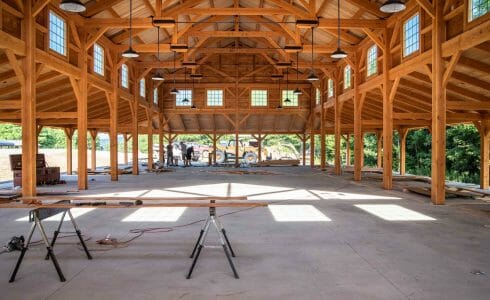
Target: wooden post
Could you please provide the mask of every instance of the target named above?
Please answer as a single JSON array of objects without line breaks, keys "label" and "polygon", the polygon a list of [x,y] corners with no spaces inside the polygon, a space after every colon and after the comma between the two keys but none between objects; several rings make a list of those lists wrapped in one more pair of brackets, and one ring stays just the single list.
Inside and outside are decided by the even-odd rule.
[{"label": "wooden post", "polygon": [[239,140],[239,136],[237,130],[235,133],[235,167],[239,167],[239,145],[240,147]]},{"label": "wooden post", "polygon": [[159,161],[162,165],[163,167],[164,163],[164,143],[164,136],[163,129],[160,129],[159,132]]},{"label": "wooden post", "polygon": [[350,134],[347,134],[346,137],[346,141],[345,139],[346,145],[346,165],[349,166],[351,165],[351,149]]},{"label": "wooden post", "polygon": [[64,130],[66,139],[67,163],[67,172],[66,170],[67,175],[72,175],[72,149],[73,140],[72,139],[74,131],[72,128],[65,128]]},{"label": "wooden post", "polygon": [[382,133],[378,131],[376,131],[377,143],[377,166],[378,168],[382,168]]},{"label": "wooden post", "polygon": [[132,115],[132,135],[131,133],[132,139],[132,175],[139,175],[139,164],[138,151],[139,145],[138,141],[139,131],[138,111],[139,107],[139,101],[138,76],[136,76],[136,68],[133,68],[133,72],[135,79],[133,83],[133,93],[134,99],[130,104]]},{"label": "wooden post", "polygon": [[442,44],[444,41],[444,22],[443,9],[444,3],[441,1],[434,1],[435,17],[432,23],[432,143],[431,192],[432,204],[439,205],[445,203],[445,195],[446,145],[446,97],[445,86],[443,82],[445,68],[442,53]]},{"label": "wooden post", "polygon": [[216,152],[217,148],[216,147],[217,141],[217,137],[215,132],[213,132],[213,136],[212,140],[213,144],[212,161],[214,166],[216,163]]},{"label": "wooden post", "polygon": [[341,175],[341,166],[342,162],[341,155],[341,111],[342,107],[339,98],[339,82],[338,78],[333,79],[334,93],[335,100],[334,109],[335,109],[334,114],[334,122],[335,144],[335,163],[334,161],[335,169],[335,175]]},{"label": "wooden post", "polygon": [[127,165],[128,163],[128,140],[129,138],[127,134],[124,134],[123,136],[123,140],[124,156],[124,164]]},{"label": "wooden post", "polygon": [[[119,98],[118,93],[118,69],[114,68],[114,71],[111,75],[112,87],[112,91],[107,94],[109,104],[110,112],[110,130],[109,134],[110,140],[110,169],[111,181],[117,181],[119,173],[118,162],[118,130],[117,126],[118,122],[118,102]],[[113,65],[117,65],[117,61],[114,61]]]},{"label": "wooden post", "polygon": [[313,168],[315,167],[315,135],[312,130],[312,132],[310,134],[310,167]]},{"label": "wooden post", "polygon": [[382,135],[383,147],[383,189],[392,189],[392,161],[393,127],[393,99],[391,95],[392,90],[398,88],[390,81],[389,70],[391,63],[390,39],[388,36],[388,31],[384,29],[385,48],[383,54],[383,83],[382,87],[383,101],[383,131]]},{"label": "wooden post", "polygon": [[[78,89],[79,97],[77,97],[77,109],[78,117],[77,121],[78,139],[78,189],[83,190],[88,189],[87,155],[87,135],[88,113],[88,109],[87,105],[88,101],[88,74],[87,70],[88,66],[88,57],[85,44],[87,39],[87,35],[84,31],[83,36],[82,48],[80,56],[81,56],[81,78],[78,84]],[[70,78],[71,82],[75,80]],[[72,87],[76,84],[72,83]]]},{"label": "wooden post", "polygon": [[41,125],[37,125],[36,136],[36,142],[35,140],[36,146],[36,154],[39,153],[39,136],[43,128],[43,126]]},{"label": "wooden post", "polygon": [[305,166],[306,164],[306,142],[307,138],[306,134],[303,134],[301,138],[302,144],[302,154],[303,158],[302,165]]},{"label": "wooden post", "polygon": [[406,140],[408,132],[408,129],[403,127],[398,130],[399,134],[400,142],[400,168],[399,166],[400,175],[405,175],[406,171]]},{"label": "wooden post", "polygon": [[147,110],[147,115],[148,123],[147,127],[148,133],[147,131],[148,137],[148,168],[147,166],[148,171],[154,170],[153,169],[153,132],[152,115],[151,108],[146,108]]},{"label": "wooden post", "polygon": [[320,140],[321,158],[320,167],[322,171],[326,170],[326,113],[325,111],[323,97],[324,82],[323,79],[320,85],[320,91],[321,91],[320,95],[322,95],[320,99],[321,110],[320,117],[321,118],[320,123]]},{"label": "wooden post", "polygon": [[36,81],[35,77],[36,71],[35,56],[36,46],[36,27],[35,20],[32,16],[32,12],[33,0],[26,0],[24,7],[24,19],[26,54],[23,64],[23,67],[21,71],[17,60],[12,53],[14,59],[10,62],[17,64],[12,68],[19,71],[18,78],[21,83],[21,107],[22,143],[22,195],[25,197],[36,196],[36,153],[37,149],[36,136]]},{"label": "wooden post", "polygon": [[361,116],[362,118],[362,107],[363,95],[360,95],[358,85],[359,87],[360,76],[358,59],[356,59],[355,67],[353,65],[354,77],[354,128],[354,180],[359,181],[361,180],[363,148],[362,123]]},{"label": "wooden post", "polygon": [[258,139],[257,137],[258,145],[258,162],[262,161],[262,138],[261,134],[258,134]]},{"label": "wooden post", "polygon": [[480,134],[480,149],[481,149],[480,153],[481,157],[480,162],[480,189],[489,189],[490,171],[489,166],[490,144],[490,126],[486,122],[482,122],[482,124],[478,127]]},{"label": "wooden post", "polygon": [[96,146],[97,130],[91,130],[89,131],[91,138],[91,170],[94,171],[96,170]]}]

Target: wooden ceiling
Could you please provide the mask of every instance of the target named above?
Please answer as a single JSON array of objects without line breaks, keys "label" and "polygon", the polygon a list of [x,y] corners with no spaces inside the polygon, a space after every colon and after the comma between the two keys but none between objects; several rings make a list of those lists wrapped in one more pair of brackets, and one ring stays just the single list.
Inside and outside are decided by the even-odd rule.
[{"label": "wooden ceiling", "polygon": [[[115,0],[83,1],[88,9],[82,15],[66,14],[57,9],[58,1],[37,0],[36,4],[40,11],[37,17],[38,76],[36,104],[40,125],[75,127],[77,104],[69,78],[80,72],[80,37],[87,33],[89,66],[92,60],[91,44],[98,42],[106,48],[106,73],[103,77],[91,74],[88,95],[89,128],[107,131],[109,127],[110,109],[104,89],[119,72],[118,68],[123,62],[130,66],[130,90],[120,88],[118,111],[118,132],[130,132],[133,115],[132,105],[137,77],[147,76],[147,98],[137,100],[139,126],[144,127],[153,124],[154,129],[175,133],[228,133],[238,130],[243,133],[321,133],[321,124],[325,125],[327,133],[334,133],[334,97],[327,97],[327,79],[335,79],[340,94],[342,131],[352,132],[354,120],[353,89],[343,89],[342,71],[346,63],[359,70],[358,84],[363,95],[362,113],[363,131],[379,130],[382,126],[383,99],[381,90],[382,64],[385,54],[380,48],[377,75],[367,78],[365,62],[367,48],[374,44],[382,45],[385,29],[391,37],[389,54],[392,62],[390,72],[400,77],[393,104],[395,126],[420,127],[430,125],[432,92],[430,76],[431,22],[426,0],[407,0],[407,11],[390,16],[378,10],[383,1],[341,0],[341,19],[340,44],[349,54],[348,58],[338,61],[330,58],[330,53],[337,48],[337,0],[133,0],[133,47],[141,54],[139,58],[129,61],[121,60],[121,54],[129,45],[129,1]],[[448,123],[481,121],[490,109],[490,45],[488,33],[474,33],[479,43],[468,47],[451,42],[476,28],[465,21],[465,0],[446,1],[445,13],[447,44],[459,47],[459,57],[447,85],[447,101]],[[22,1],[2,0],[2,38],[15,38],[13,43],[2,42],[0,58],[0,121],[19,123],[21,89],[13,64],[23,56],[13,48],[22,41]],[[46,13],[50,8],[69,20],[69,52],[66,59],[47,50],[47,30]],[[400,24],[415,11],[422,15],[420,53],[411,59],[401,57]],[[197,109],[175,107],[175,99],[168,91],[175,85],[180,88],[193,88],[189,76],[193,73],[202,73],[203,79],[194,83],[194,99]],[[288,68],[288,89],[300,87],[303,91],[297,108],[279,109],[279,86],[286,88],[286,68],[277,66],[277,62],[292,62],[292,67]],[[250,89],[268,89],[270,103],[264,108],[250,107]],[[206,89],[224,89],[224,106],[218,108],[206,106]],[[296,26],[297,19],[319,19],[319,25],[314,31],[313,58],[312,53],[311,29]],[[175,20],[175,25],[160,29],[160,40],[157,40],[157,30],[152,24],[151,17]],[[166,80],[162,85],[153,86],[149,77],[156,71],[161,71]],[[177,52],[175,71],[171,44],[188,45],[188,52]],[[312,85],[306,80],[312,65],[322,80]],[[159,105],[152,105],[151,95],[153,87],[159,87]],[[286,45],[302,46],[298,56],[285,50]],[[317,105],[315,99],[316,88],[321,88],[322,102]],[[271,79],[271,74],[284,74],[281,82]],[[195,66],[182,69],[182,62],[196,62]],[[484,18],[478,28],[488,28],[488,18]],[[157,43],[161,52],[158,62]]]}]

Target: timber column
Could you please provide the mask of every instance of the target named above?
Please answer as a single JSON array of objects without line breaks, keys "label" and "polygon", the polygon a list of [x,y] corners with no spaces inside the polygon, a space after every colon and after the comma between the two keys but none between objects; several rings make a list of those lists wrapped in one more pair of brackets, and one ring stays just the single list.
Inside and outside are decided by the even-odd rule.
[{"label": "timber column", "polygon": [[91,171],[95,171],[96,169],[96,146],[97,130],[94,129],[89,131],[91,139]]},{"label": "timber column", "polygon": [[443,82],[445,67],[442,55],[442,44],[444,40],[444,21],[443,10],[444,2],[435,0],[434,2],[435,8],[435,17],[432,23],[432,147],[431,186],[431,193],[432,203],[437,205],[445,203],[445,192],[446,148],[446,95],[445,86]]},{"label": "timber column", "polygon": [[72,175],[72,166],[73,168],[72,160],[72,156],[73,152],[72,148],[73,139],[72,139],[74,131],[72,128],[64,128],[66,140],[67,162],[67,172],[66,170],[67,175]]},{"label": "timber column", "polygon": [[363,145],[362,122],[361,118],[362,116],[362,109],[363,95],[359,95],[359,83],[360,79],[359,64],[357,57],[356,58],[355,66],[353,66],[354,76],[354,181],[361,181],[361,176],[363,160]]},{"label": "timber column", "polygon": [[28,16],[24,19],[25,31],[25,35],[26,55],[23,62],[23,67],[21,71],[17,60],[13,53],[6,55],[10,55],[9,60],[16,65],[12,66],[14,70],[18,70],[18,76],[23,76],[18,78],[21,83],[21,106],[22,142],[22,195],[25,197],[36,196],[36,156],[37,146],[36,99],[36,81],[35,46],[36,36],[35,29],[36,25],[32,10],[33,0],[26,0],[24,7],[24,16]]},{"label": "timber column", "polygon": [[341,175],[341,161],[342,163],[341,154],[341,104],[339,100],[339,84],[338,73],[336,78],[332,79],[333,81],[335,102],[334,107],[335,111],[334,112],[334,123],[335,145],[335,159],[334,163],[335,167],[335,175]]},{"label": "timber column", "polygon": [[79,95],[77,98],[77,109],[78,117],[77,121],[78,139],[78,189],[83,190],[88,188],[87,156],[87,134],[88,112],[87,104],[88,100],[88,57],[86,47],[87,33],[83,31],[82,35],[83,37],[81,51],[81,78],[78,84],[78,88],[75,87],[77,83],[73,83],[74,79],[70,78],[74,90],[78,90]]},{"label": "timber column", "polygon": [[489,189],[490,172],[489,168],[490,142],[490,127],[487,121],[482,121],[480,125],[476,127],[479,129],[480,137],[480,153],[481,157],[480,162],[480,189]]},{"label": "timber column", "polygon": [[[138,80],[134,80],[133,85],[133,96],[134,98],[130,105],[132,114],[132,135],[131,133],[132,141],[132,175],[139,175],[138,150],[138,133],[139,127],[138,117],[139,101],[138,99],[139,95],[138,84]],[[139,78],[136,75],[136,68],[133,68],[133,72],[135,78]]]},{"label": "timber column", "polygon": [[390,79],[389,74],[389,69],[391,64],[390,39],[386,28],[384,31],[384,38],[385,40],[383,52],[383,83],[382,87],[383,101],[383,130],[382,135],[383,147],[383,151],[382,155],[383,159],[383,189],[392,189],[392,164],[393,130],[393,104],[394,92],[397,88]]},{"label": "timber column", "polygon": [[400,165],[399,169],[400,171],[400,175],[405,175],[406,171],[406,141],[408,133],[408,129],[403,127],[398,130],[399,134],[400,142]]},{"label": "timber column", "polygon": [[321,116],[320,125],[320,140],[321,158],[320,167],[322,171],[326,170],[326,143],[325,139],[326,131],[325,133],[326,122],[325,117],[326,119],[326,114],[324,106],[323,96],[323,92],[325,84],[323,79],[320,85],[320,99],[321,111],[320,118]]},{"label": "timber column", "polygon": [[382,168],[382,133],[378,131],[376,131],[377,145],[377,166],[378,168]]},{"label": "timber column", "polygon": [[[110,113],[110,169],[111,181],[117,181],[119,172],[118,167],[118,133],[117,129],[118,119],[118,103],[119,99],[118,92],[118,68],[114,68],[114,73],[113,71],[111,75],[112,91],[109,93],[107,95],[109,103]],[[114,66],[118,66],[116,59],[113,63]],[[115,54],[114,57],[118,57]]]}]

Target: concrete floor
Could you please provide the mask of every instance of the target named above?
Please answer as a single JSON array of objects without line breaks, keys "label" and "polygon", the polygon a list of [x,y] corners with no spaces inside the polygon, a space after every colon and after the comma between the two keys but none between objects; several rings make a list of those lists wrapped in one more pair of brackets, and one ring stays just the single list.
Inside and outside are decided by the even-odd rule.
[{"label": "concrete floor", "polygon": [[[171,173],[121,176],[119,183],[110,183],[107,176],[95,176],[88,194],[148,195],[247,195],[251,198],[275,202],[270,207],[240,211],[222,218],[237,256],[235,263],[241,278],[234,279],[221,249],[204,249],[191,280],[184,279],[191,262],[188,257],[202,223],[176,228],[171,232],[146,234],[123,248],[106,251],[93,251],[94,261],[87,260],[71,238],[61,239],[55,250],[67,281],[61,284],[51,263],[43,260],[45,249],[39,246],[30,249],[14,283],[7,282],[19,252],[0,255],[0,299],[490,299],[490,229],[488,217],[457,206],[432,206],[427,199],[413,194],[382,190],[376,182],[353,183],[349,176],[337,177],[304,167],[289,168],[266,168],[277,175],[229,175],[211,172],[212,168],[180,168]],[[89,248],[108,250],[94,242],[109,234],[121,241],[134,236],[127,231],[134,228],[169,227],[185,224],[204,218],[208,211],[200,208],[184,209],[164,208],[146,214],[132,209],[92,210],[76,218],[83,232],[92,238],[88,243]],[[13,235],[27,234],[29,223],[17,220],[27,215],[25,210],[0,210],[0,242],[4,243]],[[58,188],[68,190],[75,188],[74,181]],[[219,213],[233,212],[237,209],[218,209]],[[51,232],[57,222],[46,222]],[[487,275],[473,275],[474,270],[482,270]],[[208,242],[216,242],[216,235],[209,235]],[[151,218],[161,222],[150,222]]]}]

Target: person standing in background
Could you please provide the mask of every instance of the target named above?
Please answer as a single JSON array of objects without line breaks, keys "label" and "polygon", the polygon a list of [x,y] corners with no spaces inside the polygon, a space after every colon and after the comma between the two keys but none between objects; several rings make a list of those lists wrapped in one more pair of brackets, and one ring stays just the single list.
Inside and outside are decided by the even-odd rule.
[{"label": "person standing in background", "polygon": [[186,144],[184,144],[181,140],[180,145],[182,159],[184,166],[185,168],[187,164],[186,161],[187,148]]},{"label": "person standing in background", "polygon": [[167,148],[167,167],[171,165],[173,166],[173,146],[171,142],[169,142],[169,143],[166,148]]}]

